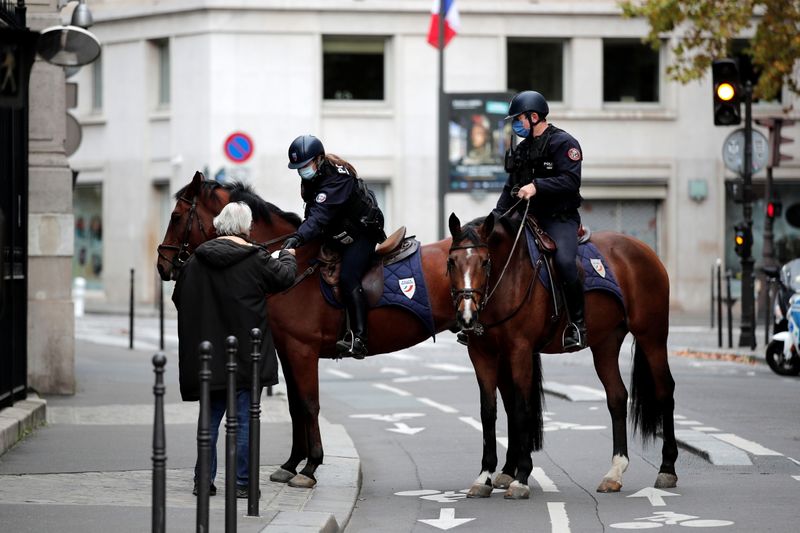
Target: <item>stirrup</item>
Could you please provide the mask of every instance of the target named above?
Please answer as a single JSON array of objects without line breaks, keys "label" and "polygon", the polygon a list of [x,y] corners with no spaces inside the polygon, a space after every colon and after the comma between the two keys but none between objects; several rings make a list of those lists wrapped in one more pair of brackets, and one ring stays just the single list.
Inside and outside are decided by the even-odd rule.
[{"label": "stirrup", "polygon": [[[587,346],[585,329],[580,328],[575,322],[568,322],[562,334],[562,345],[565,350],[569,350],[574,348],[579,349],[585,349]],[[567,334],[571,329],[575,331],[578,341],[567,344]]]},{"label": "stirrup", "polygon": [[456,335],[456,339],[458,343],[465,346],[469,346],[469,338],[467,334],[463,331],[459,331]]},{"label": "stirrup", "polygon": [[[365,342],[353,334],[352,330],[349,330],[341,340],[337,341],[336,346],[338,355],[342,357],[349,356],[355,359],[363,359],[367,356],[366,344]],[[356,351],[355,347],[357,339],[363,350]],[[350,340],[348,341],[348,336]]]}]

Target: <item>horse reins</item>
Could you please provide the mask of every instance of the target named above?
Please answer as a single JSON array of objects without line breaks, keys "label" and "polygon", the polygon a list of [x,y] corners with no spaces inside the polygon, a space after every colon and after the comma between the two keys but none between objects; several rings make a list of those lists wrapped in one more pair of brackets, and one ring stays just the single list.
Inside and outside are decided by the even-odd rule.
[{"label": "horse reins", "polygon": [[[185,263],[191,255],[189,248],[189,237],[190,237],[194,219],[197,212],[197,195],[195,195],[191,201],[184,197],[179,197],[179,200],[190,204],[191,206],[189,211],[188,220],[184,233],[181,245],[179,246],[167,244],[160,244],[157,248],[158,256],[171,264],[176,269],[180,269]],[[204,240],[209,240],[203,224],[201,218],[197,217],[198,226],[203,236]],[[172,259],[167,258],[161,251],[162,249],[178,251]]]},{"label": "horse reins", "polygon": [[[461,301],[468,299],[475,303],[474,295],[478,295],[482,297],[485,293],[488,285],[491,271],[491,259],[489,258],[487,263],[484,267],[486,273],[484,286],[481,288],[468,288],[456,289],[451,287],[451,298],[456,308],[457,308]],[[468,245],[451,246],[450,251],[457,250],[462,250],[478,248],[488,248],[487,244],[480,243]],[[482,298],[479,304],[475,304],[479,313],[483,308],[487,300]],[[452,265],[448,259],[447,268],[447,274],[449,276]]]}]

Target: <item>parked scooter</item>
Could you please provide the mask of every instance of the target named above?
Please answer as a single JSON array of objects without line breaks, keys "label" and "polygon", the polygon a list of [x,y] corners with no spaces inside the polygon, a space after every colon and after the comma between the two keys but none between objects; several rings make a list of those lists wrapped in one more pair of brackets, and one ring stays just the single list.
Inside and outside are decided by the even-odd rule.
[{"label": "parked scooter", "polygon": [[767,363],[774,372],[780,375],[791,376],[800,374],[800,257],[787,263],[780,268],[774,267],[767,267],[763,270],[772,283],[776,283],[778,288],[773,301],[773,338],[767,347],[766,356]]}]

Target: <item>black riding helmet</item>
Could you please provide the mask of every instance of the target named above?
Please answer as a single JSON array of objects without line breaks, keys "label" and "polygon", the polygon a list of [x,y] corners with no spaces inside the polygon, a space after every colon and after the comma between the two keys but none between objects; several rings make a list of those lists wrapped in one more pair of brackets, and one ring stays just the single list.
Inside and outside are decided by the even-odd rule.
[{"label": "black riding helmet", "polygon": [[321,141],[313,135],[300,135],[290,145],[288,151],[289,161],[288,168],[293,169],[298,169],[304,167],[308,164],[315,158],[320,155],[325,155],[324,147]]},{"label": "black riding helmet", "polygon": [[536,91],[529,90],[518,93],[514,96],[510,102],[507,119],[511,119],[523,113],[537,112],[540,119],[544,119],[549,112],[549,107],[547,102],[543,95]]}]

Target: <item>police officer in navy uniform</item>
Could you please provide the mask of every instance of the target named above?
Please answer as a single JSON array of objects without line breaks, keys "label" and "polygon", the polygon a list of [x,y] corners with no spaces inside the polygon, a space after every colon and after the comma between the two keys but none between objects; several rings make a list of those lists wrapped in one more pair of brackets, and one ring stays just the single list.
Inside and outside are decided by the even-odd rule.
[{"label": "police officer in navy uniform", "polygon": [[[581,349],[586,347],[586,329],[584,315],[584,294],[576,263],[578,241],[577,232],[580,225],[580,217],[578,210],[582,200],[580,195],[582,150],[576,139],[566,132],[548,123],[546,118],[550,109],[546,100],[539,92],[529,90],[518,93],[511,101],[507,118],[512,120],[512,128],[517,136],[524,138],[517,147],[507,152],[505,165],[509,176],[494,211],[503,214],[510,209],[521,199],[530,201],[529,212],[536,217],[540,225],[553,239],[557,245],[554,261],[562,285],[570,320],[563,337],[565,349]],[[524,211],[525,203],[521,201],[516,210]]]},{"label": "police officer in navy uniform", "polygon": [[289,168],[297,170],[301,178],[301,195],[305,203],[305,219],[296,232],[284,242],[283,248],[296,248],[318,237],[323,237],[327,244],[341,253],[341,269],[340,286],[350,321],[351,334],[336,343],[340,354],[362,359],[367,355],[367,315],[368,307],[361,280],[369,267],[376,244],[386,239],[383,229],[384,219],[373,192],[369,190],[352,165],[339,157],[325,152],[322,142],[312,135],[300,135],[289,146]]}]

